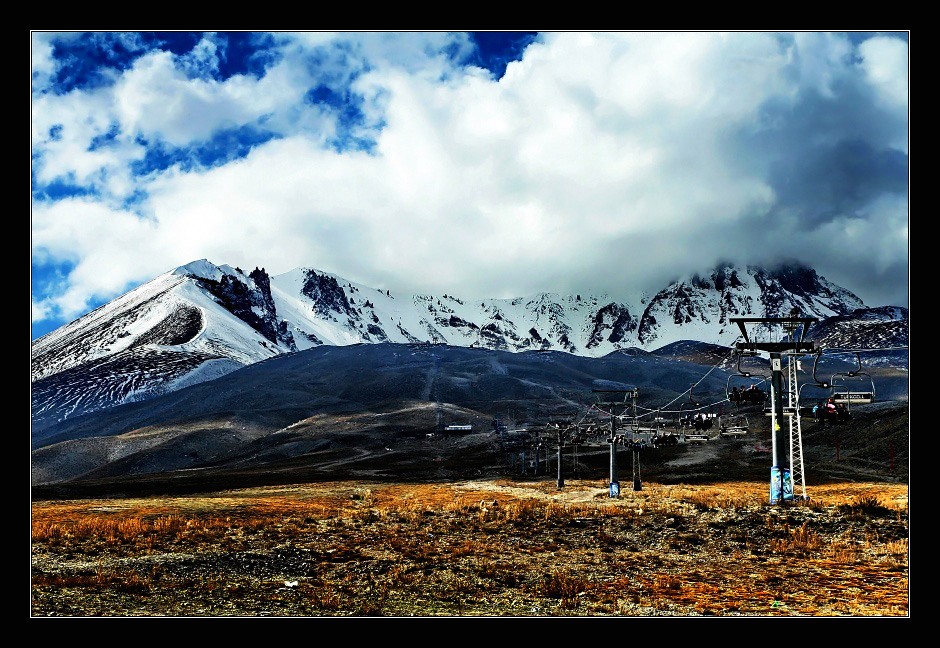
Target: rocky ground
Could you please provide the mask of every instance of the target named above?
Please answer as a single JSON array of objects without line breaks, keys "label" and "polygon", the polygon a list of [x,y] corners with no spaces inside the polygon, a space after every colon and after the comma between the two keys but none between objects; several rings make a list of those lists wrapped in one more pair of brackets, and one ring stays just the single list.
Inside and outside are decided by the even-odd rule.
[{"label": "rocky ground", "polygon": [[40,502],[33,505],[32,616],[665,616],[907,616],[909,605],[907,489],[902,484],[848,483],[815,487],[810,501],[787,506],[768,506],[765,484],[727,483],[706,486],[645,484],[641,492],[627,491],[612,501],[603,482],[576,480],[559,491],[552,482],[484,481],[431,485],[329,483],[241,490],[191,497]]}]

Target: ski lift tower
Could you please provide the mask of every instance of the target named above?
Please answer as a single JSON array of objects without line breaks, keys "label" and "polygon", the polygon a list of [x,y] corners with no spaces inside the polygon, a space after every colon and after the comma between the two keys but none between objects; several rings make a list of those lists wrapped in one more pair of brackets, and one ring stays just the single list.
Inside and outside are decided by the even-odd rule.
[{"label": "ski lift tower", "polygon": [[[556,461],[557,475],[556,484],[558,489],[562,489],[565,485],[562,466],[562,451],[566,441],[570,441],[572,436],[571,431],[578,428],[565,419],[556,419],[550,421],[545,427],[545,432],[549,433],[554,432],[556,444]],[[549,440],[545,439],[544,444],[546,448],[546,472],[548,469],[548,450]]]},{"label": "ski lift tower", "polygon": [[[603,380],[595,380],[592,389],[597,398],[596,406],[610,413],[610,434],[607,441],[610,445],[610,471],[609,498],[619,497],[620,491],[620,485],[618,480],[617,457],[617,443],[623,438],[617,434],[618,421],[628,410],[632,410],[635,431],[636,423],[636,403],[638,391],[635,386]],[[639,468],[637,452],[634,446],[634,490],[642,490],[638,472]],[[631,442],[637,440],[634,432]]]},{"label": "ski lift tower", "polygon": [[[804,339],[805,333],[818,319],[811,317],[801,317],[797,309],[793,309],[788,317],[766,317],[762,318],[740,317],[729,318],[739,327],[743,341],[736,344],[737,351],[754,354],[758,351],[769,352],[772,374],[770,408],[772,444],[772,461],[770,481],[770,504],[786,503],[793,500],[793,476],[790,469],[792,464],[803,487],[805,498],[805,486],[802,461],[802,445],[800,437],[798,391],[796,380],[796,357],[816,352],[816,343]],[[758,340],[746,330],[749,323],[758,329],[765,328],[772,333],[778,325],[786,334],[786,339],[775,342]],[[789,416],[790,453],[782,452],[784,441],[780,421],[783,416]],[[783,404],[783,377],[782,358],[789,355],[787,408]]]}]

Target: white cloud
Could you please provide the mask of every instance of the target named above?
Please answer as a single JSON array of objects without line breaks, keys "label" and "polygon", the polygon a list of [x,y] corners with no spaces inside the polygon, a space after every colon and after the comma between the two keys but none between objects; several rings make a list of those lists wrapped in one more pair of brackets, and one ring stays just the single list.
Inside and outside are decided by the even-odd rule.
[{"label": "white cloud", "polygon": [[241,75],[235,75],[222,82],[213,79],[189,78],[174,64],[173,56],[167,52],[153,52],[137,59],[131,69],[124,74],[114,90],[117,116],[124,132],[162,140],[174,146],[183,146],[195,141],[204,140],[220,129],[236,127],[253,121],[285,104],[294,104],[303,94],[304,88],[289,83],[290,77],[276,70],[259,80]]},{"label": "white cloud", "polygon": [[54,311],[50,306],[47,300],[42,300],[38,301],[34,299],[31,299],[31,321],[34,322],[44,321],[54,315]]},{"label": "white cloud", "polygon": [[838,245],[846,250],[851,250],[852,255],[867,259],[876,272],[880,272],[907,255],[909,208],[906,196],[887,194],[878,197],[863,209],[862,218],[847,219],[841,218],[822,228],[820,233],[829,240],[838,241]]},{"label": "white cloud", "polygon": [[150,279],[167,270],[165,266],[167,252],[154,246],[155,224],[126,211],[116,210],[87,199],[71,198],[51,203],[35,204],[32,211],[32,237],[33,259],[45,263],[64,260],[76,263],[69,273],[66,289],[46,300],[46,313],[53,309],[62,316],[71,318],[84,312],[92,299],[111,297],[121,293],[131,283]]},{"label": "white cloud", "polygon": [[98,147],[91,147],[95,139],[106,135],[116,126],[111,95],[105,88],[86,92],[74,90],[64,95],[45,94],[34,99],[32,105],[32,135],[34,150],[41,153],[32,168],[39,183],[46,184],[58,179],[67,180],[73,184],[111,190],[120,196],[130,193],[130,173],[128,164],[145,156],[145,149],[130,138],[118,137]]},{"label": "white cloud", "polygon": [[33,92],[41,91],[48,86],[56,70],[56,66],[53,54],[52,33],[46,32],[31,32],[31,71]]},{"label": "white cloud", "polygon": [[276,38],[296,53],[298,48],[307,52],[315,50],[335,61],[342,61],[343,69],[359,70],[366,61],[370,66],[385,67],[398,67],[411,73],[426,76],[437,76],[454,70],[453,59],[461,60],[472,53],[473,47],[469,35],[461,32],[293,32],[277,34]]},{"label": "white cloud", "polygon": [[[203,36],[190,52],[178,58],[181,67],[192,76],[201,77],[209,76],[218,71],[220,62],[220,39],[213,33],[208,33]],[[224,41],[221,46],[223,57],[224,55]]]},{"label": "white cloud", "polygon": [[879,92],[879,97],[890,106],[906,111],[908,107],[908,47],[905,41],[895,38],[879,36],[868,39],[859,46],[859,52],[862,58],[862,66],[869,81]]},{"label": "white cloud", "polygon": [[[853,64],[849,40],[839,35],[798,35],[790,40],[773,33],[568,33],[543,35],[497,80],[484,70],[460,67],[440,51],[468,47],[464,34],[279,34],[283,57],[259,79],[236,75],[224,81],[186,77],[167,52],[143,55],[109,90],[34,101],[34,139],[56,122],[65,124],[62,142],[43,142],[42,177],[70,172],[86,179],[99,172],[121,192],[137,186],[149,194],[141,208],[147,219],[85,199],[34,206],[34,243],[48,255],[79,260],[56,303],[64,312],[77,313],[92,296],[103,298],[175,266],[199,258],[279,273],[300,265],[319,267],[371,285],[474,295],[510,296],[544,290],[606,289],[619,294],[629,286],[658,287],[657,281],[727,258],[809,249],[821,273],[840,267],[840,253],[818,242],[830,230],[809,229],[798,210],[780,211],[768,221],[779,199],[767,171],[783,154],[802,164],[799,140],[784,149],[741,150],[742,132],[755,141],[779,126],[766,115],[766,105],[783,105],[798,118],[807,87],[822,97],[812,110],[844,110],[843,88],[875,86],[886,101],[899,95],[890,73],[900,64],[896,44],[866,41],[860,49],[863,65]],[[247,157],[212,169],[169,169],[136,181],[119,170],[141,152],[127,141],[102,160],[78,149],[113,116],[123,129],[181,145],[265,116],[284,137],[256,147]],[[859,244],[882,270],[906,254],[906,235],[896,193],[826,222]],[[336,151],[326,145],[338,126],[326,108],[304,105],[303,94],[321,81],[361,95],[366,131],[376,136],[374,151]],[[876,119],[885,108],[867,106],[859,119]],[[216,55],[207,42],[201,61]],[[893,225],[887,237],[881,224],[888,217]]]},{"label": "white cloud", "polygon": [[[238,164],[199,174],[166,176],[149,187],[161,230],[178,231],[183,223],[200,223],[192,238],[223,252],[236,251],[238,263],[252,263],[252,250],[239,251],[238,241],[251,240],[265,248],[278,246],[279,254],[267,268],[286,270],[295,265],[316,264],[339,271],[357,256],[369,280],[405,284],[434,277],[445,290],[448,282],[466,282],[467,268],[485,267],[486,284],[474,290],[503,291],[500,278],[522,263],[533,269],[550,256],[568,261],[606,239],[653,229],[665,231],[707,218],[732,218],[771,199],[769,188],[758,178],[740,178],[715,163],[715,127],[725,127],[729,116],[755,110],[756,99],[731,101],[717,91],[707,100],[665,90],[647,98],[648,106],[629,93],[609,91],[618,69],[656,63],[668,77],[669,65],[658,60],[660,50],[669,51],[668,43],[649,50],[607,38],[597,50],[578,36],[574,44],[558,37],[557,63],[548,66],[537,56],[528,74],[500,84],[474,74],[443,84],[396,68],[371,71],[358,82],[359,89],[382,88],[388,101],[374,157],[331,153],[296,140],[268,144]],[[644,119],[640,128],[611,128],[593,117],[598,110],[610,119]],[[704,41],[693,47],[705,67],[716,68],[719,58]],[[536,272],[515,272],[524,289],[542,289]],[[597,69],[613,58],[609,73],[585,80],[577,75],[578,68]],[[753,70],[771,49],[758,42],[746,66]],[[673,105],[672,118],[655,119]],[[286,231],[301,238],[284,244]],[[682,191],[675,191],[675,175],[681,176]],[[644,128],[655,120],[658,133]],[[580,101],[582,95],[594,97],[593,103]],[[718,47],[729,46],[716,36]]]}]

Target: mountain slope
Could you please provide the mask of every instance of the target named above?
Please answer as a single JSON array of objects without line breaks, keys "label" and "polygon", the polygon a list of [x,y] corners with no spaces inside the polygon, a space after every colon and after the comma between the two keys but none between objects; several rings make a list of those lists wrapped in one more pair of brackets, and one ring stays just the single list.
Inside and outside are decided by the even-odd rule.
[{"label": "mountain slope", "polygon": [[258,283],[267,278],[262,269],[248,276],[233,268],[197,262],[170,271],[31,343],[32,421],[37,426],[117,404],[146,398],[196,382],[211,379],[238,368],[294,349],[288,335],[280,335],[268,291],[267,300]]},{"label": "mountain slope", "polygon": [[320,346],[340,346],[361,343],[430,343],[507,351],[554,350],[598,358],[622,349],[652,350],[683,340],[730,346],[739,334],[728,318],[738,315],[779,316],[796,307],[805,315],[854,321],[852,314],[865,306],[856,296],[802,266],[784,266],[773,270],[719,266],[707,277],[694,276],[673,283],[649,299],[598,294],[560,295],[549,293],[511,299],[467,299],[447,293],[439,296],[384,291],[311,268],[300,268],[273,277],[257,267],[250,273],[200,260],[172,270],[32,343],[31,356],[33,426],[40,428],[83,413],[156,396],[268,358]]},{"label": "mountain slope", "polygon": [[[209,382],[198,384],[139,403],[130,403],[66,420],[33,432],[32,468],[34,484],[74,479],[137,475],[184,469],[263,465],[267,461],[318,453],[342,446],[344,461],[363,449],[378,450],[397,439],[419,439],[448,423],[472,424],[475,432],[491,432],[492,418],[533,420],[585,410],[593,398],[591,389],[597,379],[634,383],[641,391],[643,403],[668,402],[707,372],[708,367],[647,354],[614,353],[604,358],[589,358],[561,352],[516,353],[440,345],[363,344],[319,347],[254,364]],[[701,385],[700,392],[720,399],[724,394],[725,376],[716,370]]]},{"label": "mountain slope", "polygon": [[905,307],[856,308],[850,313],[833,316],[820,321],[811,328],[808,335],[825,347],[840,348],[873,349],[899,347],[907,347],[909,338],[909,312]]},{"label": "mountain slope", "polygon": [[[591,390],[600,380],[637,386],[641,411],[652,417],[655,408],[672,421],[690,404],[683,394],[695,383],[695,399],[718,412],[731,410],[725,400],[728,372],[677,358],[691,349],[677,347],[662,356],[640,350],[618,351],[597,359],[555,351],[518,353],[441,345],[406,345],[385,343],[319,347],[259,362],[219,378],[138,403],[130,403],[66,420],[33,433],[32,478],[33,485],[99,480],[135,480],[161,474],[168,479],[210,479],[233,470],[256,474],[283,469],[290,478],[391,474],[421,478],[437,474],[437,459],[457,454],[475,466],[481,460],[498,464],[505,459],[492,420],[498,417],[514,429],[556,418],[584,418],[595,400]],[[905,398],[906,376],[873,371],[879,392],[890,398]],[[440,431],[449,424],[471,425],[470,432],[449,435]],[[717,353],[719,348],[704,348],[706,354]]]}]

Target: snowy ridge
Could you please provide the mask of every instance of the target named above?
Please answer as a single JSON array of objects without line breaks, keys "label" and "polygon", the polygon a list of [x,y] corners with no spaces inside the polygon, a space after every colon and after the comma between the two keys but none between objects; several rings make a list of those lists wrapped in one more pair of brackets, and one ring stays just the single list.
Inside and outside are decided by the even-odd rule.
[{"label": "snowy ridge", "polygon": [[[31,346],[31,377],[33,382],[82,364],[114,356],[139,346],[228,357],[242,364],[247,364],[282,353],[283,349],[265,338],[249,324],[235,317],[198,283],[197,277],[228,274],[254,288],[254,281],[235,269],[225,266],[210,271],[205,260],[165,273],[68,324],[34,341]],[[185,274],[185,268],[195,265],[200,273],[196,275]]]},{"label": "snowy ridge", "polygon": [[31,349],[32,415],[34,425],[48,423],[119,404],[148,398],[198,382],[213,379],[240,367],[284,353],[290,345],[267,338],[264,331],[254,327],[262,318],[240,319],[205,287],[207,282],[228,275],[250,295],[259,292],[255,280],[228,266],[217,267],[203,260],[168,272],[33,342]]},{"label": "snowy ridge", "polygon": [[[725,265],[717,267],[707,278],[696,275],[686,280],[674,282],[654,297],[644,312],[638,334],[639,347],[660,346],[685,339],[696,340],[731,346],[741,332],[730,320],[734,317],[783,317],[795,309],[803,315],[822,319],[837,315],[845,315],[864,306],[863,302],[851,292],[829,282],[809,268],[797,266],[787,266],[771,271],[750,265],[744,270]],[[782,333],[777,330],[766,330],[765,335],[777,337]]]},{"label": "snowy ridge", "polygon": [[809,335],[823,347],[831,349],[847,349],[864,350],[885,349],[886,351],[875,353],[864,353],[864,359],[868,365],[889,365],[907,369],[909,353],[905,348],[909,345],[909,328],[908,309],[900,307],[883,307],[869,309],[858,309],[847,315],[837,315],[820,321],[809,331]]},{"label": "snowy ridge", "polygon": [[847,322],[874,318],[870,324],[883,327],[883,318],[892,319],[894,327],[906,326],[906,309],[867,309],[856,295],[825,280],[809,268],[791,265],[773,269],[719,265],[706,277],[696,275],[674,282],[651,297],[596,294],[563,295],[547,293],[509,299],[471,299],[447,293],[440,295],[401,293],[369,287],[317,269],[300,268],[272,277],[259,267],[250,272],[201,259],[172,270],[32,343],[33,418],[51,421],[151,396],[209,379],[264,359],[317,346],[368,343],[430,343],[518,352],[552,350],[593,357],[633,348],[651,351],[685,339],[729,347],[740,333],[729,319],[736,316],[780,316],[797,307],[802,314],[825,319],[839,316]]},{"label": "snowy ridge", "polygon": [[154,326],[167,315],[167,307],[154,304],[186,279],[167,273],[119,297],[70,323],[35,340],[31,346],[31,379],[35,381],[73,366],[128,349],[137,337]]},{"label": "snowy ridge", "polygon": [[287,321],[298,351],[322,344],[338,345],[385,342],[404,343],[427,342],[515,351],[553,349],[597,357],[634,343],[622,330],[637,327],[630,306],[612,300],[607,294],[568,297],[544,292],[529,298],[470,300],[447,294],[440,295],[392,293],[352,282],[336,275],[309,268],[299,268],[271,279],[272,293],[278,315]]}]

